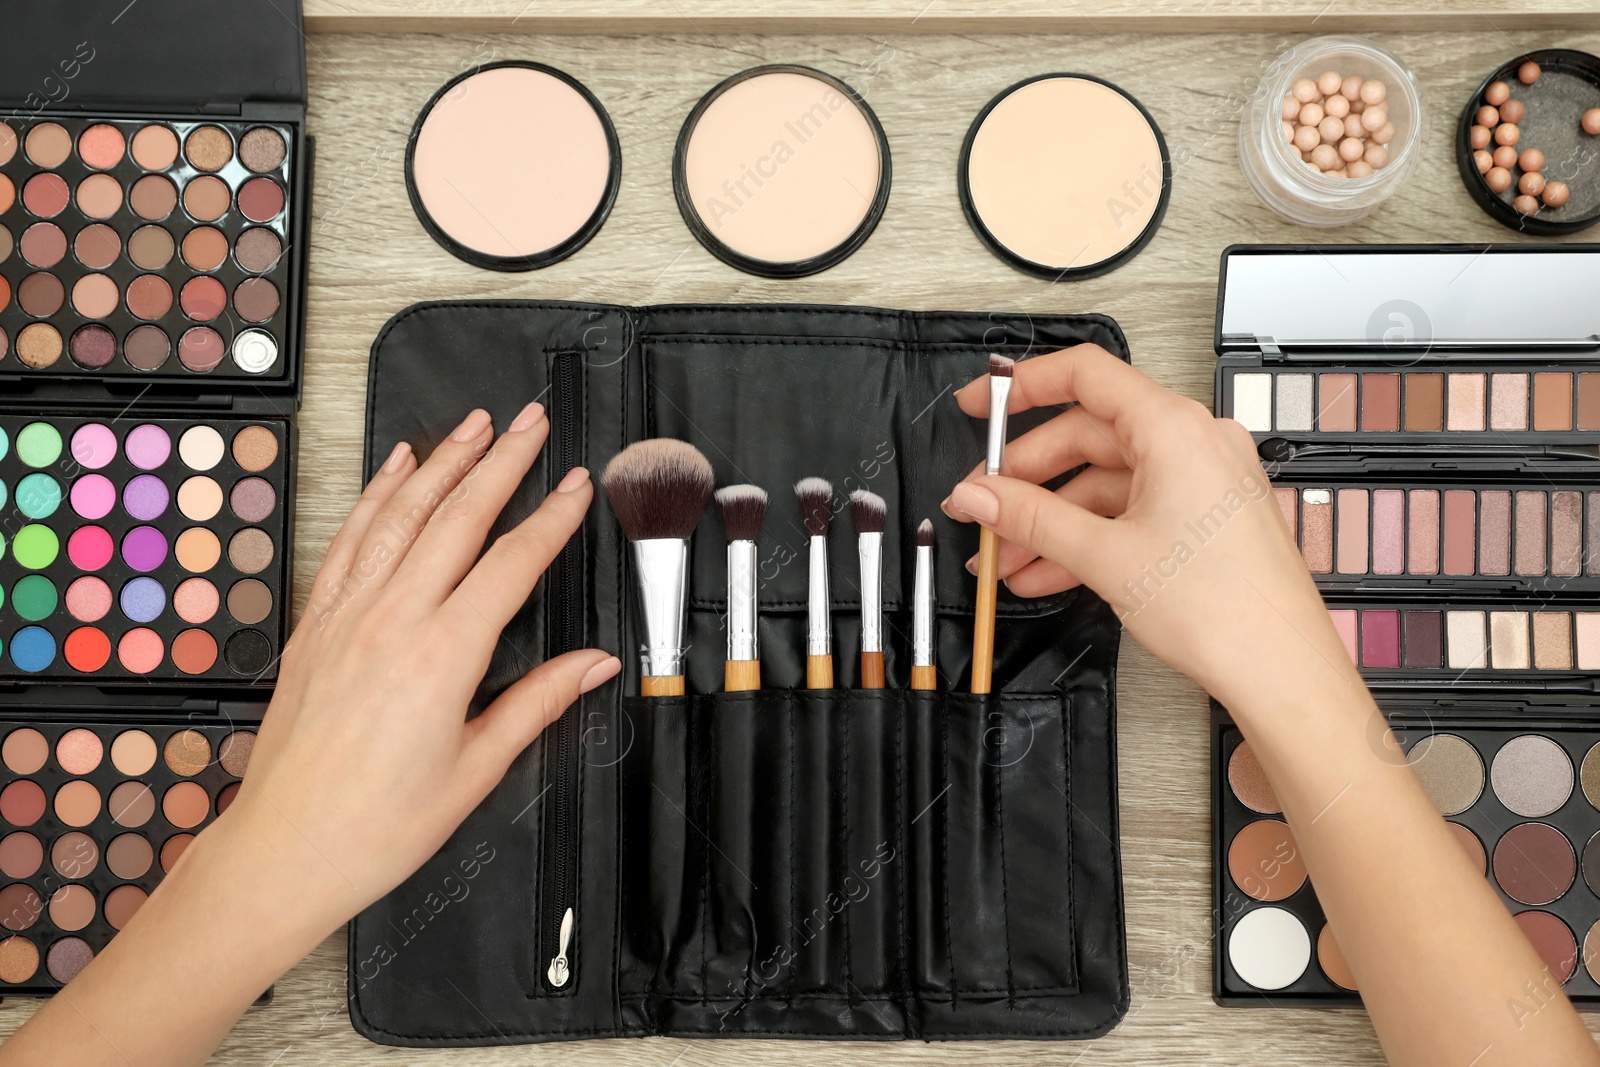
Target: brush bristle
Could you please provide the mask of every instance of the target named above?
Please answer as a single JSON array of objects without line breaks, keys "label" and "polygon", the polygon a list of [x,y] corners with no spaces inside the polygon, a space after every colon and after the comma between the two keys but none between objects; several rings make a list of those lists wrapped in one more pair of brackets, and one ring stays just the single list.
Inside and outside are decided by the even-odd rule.
[{"label": "brush bristle", "polygon": [[685,442],[671,439],[653,439],[638,442],[622,450],[607,465],[600,480],[626,538],[631,541],[665,538],[689,539],[703,514],[714,484],[712,467],[700,451]]},{"label": "brush bristle", "polygon": [[881,496],[866,490],[855,490],[851,495],[852,516],[857,533],[881,533],[885,530],[886,512],[886,503]]},{"label": "brush bristle", "polygon": [[934,543],[934,533],[932,523],[930,519],[924,519],[919,525],[917,529],[917,543],[919,547],[932,547]]},{"label": "brush bristle", "polygon": [[769,499],[768,492],[753,484],[739,484],[718,489],[714,496],[727,537],[729,541],[755,541],[759,538]]},{"label": "brush bristle", "polygon": [[1001,355],[991,354],[989,358],[989,373],[994,376],[1010,378],[1014,373],[1015,360]]},{"label": "brush bristle", "polygon": [[819,477],[806,477],[795,484],[795,491],[808,536],[827,536],[831,525],[833,488],[829,482]]}]

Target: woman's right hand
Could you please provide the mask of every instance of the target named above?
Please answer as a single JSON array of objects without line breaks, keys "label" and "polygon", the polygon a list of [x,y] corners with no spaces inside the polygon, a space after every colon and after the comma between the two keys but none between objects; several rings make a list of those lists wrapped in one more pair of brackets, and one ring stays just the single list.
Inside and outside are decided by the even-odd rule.
[{"label": "woman's right hand", "polygon": [[[1216,418],[1200,404],[1172,393],[1096,345],[1082,345],[1016,363],[1009,407],[1011,413],[1076,401],[1076,406],[1013,440],[1006,449],[1003,476],[985,476],[981,467],[954,489],[944,508],[955,520],[976,520],[1001,536],[1000,575],[1016,595],[1034,597],[1085,584],[1114,606],[1129,632],[1155,654],[1192,677],[1225,703],[1244,685],[1308,679],[1307,665],[1321,664],[1310,680],[1358,680],[1272,494],[1250,433],[1232,419]],[[955,394],[963,410],[976,418],[988,417],[988,379],[984,376]],[[1053,494],[1039,485],[1086,463],[1086,468]]]}]

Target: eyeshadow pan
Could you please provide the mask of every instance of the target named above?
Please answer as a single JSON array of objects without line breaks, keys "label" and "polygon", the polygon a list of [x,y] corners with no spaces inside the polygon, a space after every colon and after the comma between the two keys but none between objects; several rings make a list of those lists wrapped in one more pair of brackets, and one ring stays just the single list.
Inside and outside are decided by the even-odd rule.
[{"label": "eyeshadow pan", "polygon": [[[71,300],[74,308],[83,318],[98,319],[111,315],[117,308],[121,293],[115,282],[105,274],[91,273],[80,277],[73,285]],[[110,344],[110,350],[102,357],[92,353],[86,355],[90,366],[104,366],[114,353],[115,338],[101,327],[96,333],[103,334]],[[84,353],[90,351],[83,347],[83,342],[73,341],[73,357],[81,363],[85,362]],[[84,331],[78,331],[75,337],[82,335]]]},{"label": "eyeshadow pan", "polygon": [[1551,512],[1551,550],[1550,573],[1559,577],[1574,577],[1580,575],[1583,550],[1582,525],[1582,493],[1570,491],[1558,491],[1550,494]]},{"label": "eyeshadow pan", "polygon": [[61,125],[51,122],[41,122],[30,128],[24,140],[24,150],[29,160],[42,167],[51,168],[59,166],[67,160],[72,151],[72,138]]},{"label": "eyeshadow pan", "polygon": [[120,931],[124,928],[143,904],[148,896],[144,889],[134,885],[120,885],[112,890],[105,900],[103,910],[106,923],[114,930]]},{"label": "eyeshadow pan", "polygon": [[1534,429],[1542,431],[1562,431],[1572,428],[1573,396],[1573,379],[1571,374],[1566,372],[1542,372],[1534,375]]},{"label": "eyeshadow pan", "polygon": [[172,826],[182,829],[191,829],[203,822],[210,813],[211,801],[203,787],[191,781],[176,783],[165,792],[162,803],[163,815]]},{"label": "eyeshadow pan", "polygon": [[1331,491],[1324,489],[1307,489],[1302,492],[1302,548],[1309,570],[1314,574],[1332,572],[1334,560],[1333,533],[1333,508]]},{"label": "eyeshadow pan", "polygon": [[234,308],[243,321],[253,323],[267,322],[276,314],[280,306],[280,294],[275,284],[266,278],[250,278],[240,283],[234,293]]},{"label": "eyeshadow pan", "polygon": [[1318,429],[1325,432],[1349,432],[1357,430],[1357,378],[1355,374],[1340,373],[1318,375],[1319,409],[1317,424]]},{"label": "eyeshadow pan", "polygon": [[16,131],[6,123],[0,121],[0,165],[7,163],[14,157],[18,143]]},{"label": "eyeshadow pan", "polygon": [[232,203],[232,194],[228,186],[221,180],[208,175],[195,178],[183,188],[182,199],[185,211],[198,222],[207,223],[218,221],[228,210]]},{"label": "eyeshadow pan", "polygon": [[1497,431],[1524,431],[1528,428],[1529,405],[1529,378],[1527,374],[1515,373],[1496,373],[1491,376],[1490,396],[1490,428]]},{"label": "eyeshadow pan", "polygon": [[1573,847],[1562,832],[1544,823],[1528,822],[1515,826],[1504,835],[1494,849],[1493,868],[1495,880],[1504,892],[1518,902],[1531,905],[1545,905],[1557,900],[1573,886],[1577,871],[1577,862]]},{"label": "eyeshadow pan", "polygon": [[44,904],[38,893],[29,885],[14,882],[0,890],[0,926],[12,931],[26,930],[35,925],[44,912]]},{"label": "eyeshadow pan", "polygon": [[1563,611],[1535,612],[1532,617],[1533,626],[1534,668],[1542,670],[1571,670],[1573,663],[1571,614]]},{"label": "eyeshadow pan", "polygon": [[1575,972],[1577,961],[1577,944],[1570,928],[1558,917],[1548,912],[1537,910],[1516,913],[1513,918],[1535,948],[1553,976],[1561,983],[1567,982]]},{"label": "eyeshadow pan", "polygon": [[241,730],[228,735],[219,747],[219,760],[224,770],[235,777],[241,778],[245,776],[257,736],[253,731]]},{"label": "eyeshadow pan", "polygon": [[[1479,494],[1480,523],[1479,554],[1479,571],[1485,575],[1506,575],[1510,574],[1512,534],[1511,495],[1509,491],[1487,490]],[[1542,559],[1542,539],[1539,552]]]},{"label": "eyeshadow pan", "polygon": [[253,473],[266,470],[278,459],[279,447],[277,436],[265,426],[257,424],[242,428],[233,440],[232,451],[235,461],[242,469]]},{"label": "eyeshadow pan", "polygon": [[172,647],[172,657],[174,665],[185,674],[196,675],[206,673],[216,664],[218,657],[218,647],[215,639],[206,631],[199,629],[188,629],[174,639]]},{"label": "eyeshadow pan", "polygon": [[247,131],[240,140],[239,153],[241,161],[249,170],[259,173],[275,170],[283,163],[287,153],[287,147],[281,134],[269,127],[256,127]]},{"label": "eyeshadow pan", "polygon": [[170,262],[175,252],[175,244],[171,235],[165,228],[153,224],[136,229],[129,238],[128,256],[135,266],[148,271],[160,270]]},{"label": "eyeshadow pan", "polygon": [[1496,796],[1505,807],[1516,814],[1531,818],[1544,817],[1558,810],[1571,795],[1574,779],[1572,763],[1564,750],[1554,741],[1542,735],[1526,734],[1507,741],[1496,754],[1492,763],[1490,777]]},{"label": "eyeshadow pan", "polygon": [[1527,669],[1530,663],[1529,640],[1529,618],[1527,612],[1513,611],[1494,611],[1489,613],[1490,629],[1491,665],[1495,670],[1518,669]]},{"label": "eyeshadow pan", "polygon": [[83,779],[73,779],[59,788],[54,796],[54,811],[57,818],[66,825],[73,827],[84,827],[90,825],[100,813],[102,802],[101,795],[95,785]]},{"label": "eyeshadow pan", "polygon": [[1455,734],[1431,734],[1419,739],[1408,752],[1407,758],[1428,796],[1443,816],[1460,814],[1475,805],[1482,794],[1485,781],[1484,764],[1476,748],[1469,742]]},{"label": "eyeshadow pan", "polygon": [[150,787],[141,782],[122,782],[112,790],[107,810],[115,823],[123,827],[136,828],[143,826],[153,817],[155,810],[155,799]]},{"label": "eyeshadow pan", "polygon": [[230,588],[228,596],[228,606],[230,615],[237,621],[244,624],[251,625],[261,622],[269,616],[273,607],[273,599],[270,589],[263,583],[254,579],[242,579]]},{"label": "eyeshadow pan", "polygon": [[277,263],[282,254],[282,242],[272,230],[258,227],[245,230],[235,244],[234,252],[236,260],[244,270],[254,273],[261,273],[271,270]]},{"label": "eyeshadow pan", "polygon": [[1469,490],[1447,490],[1444,494],[1444,573],[1455,575],[1471,575],[1477,570],[1474,547],[1477,539],[1477,518],[1475,494]]},{"label": "eyeshadow pan", "polygon": [[1412,373],[1406,375],[1405,388],[1405,429],[1410,432],[1437,431],[1443,429],[1444,409],[1444,375],[1432,373]]},{"label": "eyeshadow pan", "polygon": [[123,189],[115,178],[106,174],[94,174],[85,178],[77,187],[75,199],[80,212],[86,217],[92,219],[107,219],[116,214],[123,204]]},{"label": "eyeshadow pan", "polygon": [[158,222],[170,216],[176,207],[178,199],[177,189],[169,179],[163,176],[152,174],[143,177],[135,181],[129,192],[129,204],[134,213],[141,218],[150,222]]},{"label": "eyeshadow pan", "polygon": [[47,970],[53,980],[62,984],[69,982],[91,962],[95,954],[95,950],[81,938],[68,936],[60,939],[52,943],[47,952],[46,961]]},{"label": "eyeshadow pan", "polygon": [[[91,269],[102,270],[114,264],[122,251],[121,238],[113,227],[100,223],[95,223],[82,228],[74,240],[74,253],[80,263]],[[4,255],[0,255],[0,260],[5,259]]]},{"label": "eyeshadow pan", "polygon": [[1275,499],[1292,538],[1298,545],[1299,536],[1298,523],[1298,494],[1296,489],[1280,487],[1273,490]]},{"label": "eyeshadow pan", "polygon": [[1227,949],[1229,963],[1242,980],[1259,989],[1272,990],[1284,988],[1298,981],[1309,966],[1312,948],[1309,934],[1300,919],[1286,909],[1268,906],[1256,908],[1241,915],[1229,935]]},{"label": "eyeshadow pan", "polygon": [[1465,669],[1480,668],[1487,665],[1486,619],[1483,611],[1453,610],[1445,613],[1448,656],[1448,666],[1453,669]]},{"label": "eyeshadow pan", "polygon": [[18,335],[16,342],[16,351],[20,360],[30,368],[43,369],[54,365],[59,359],[64,348],[60,333],[48,323],[34,322],[23,328]]},{"label": "eyeshadow pan", "polygon": [[1280,431],[1310,431],[1313,426],[1313,389],[1314,375],[1282,373],[1276,376],[1276,429]]},{"label": "eyeshadow pan", "polygon": [[238,196],[239,211],[252,222],[263,223],[270,221],[283,211],[285,204],[285,196],[281,187],[270,178],[258,177],[246,181],[240,188]]},{"label": "eyeshadow pan", "polygon": [[1361,665],[1370,668],[1394,668],[1400,666],[1399,612],[1390,610],[1367,610],[1361,612]]},{"label": "eyeshadow pan", "polygon": [[39,785],[31,780],[21,779],[10,783],[0,790],[0,817],[15,827],[28,827],[37,822],[44,814],[47,804],[45,793]]},{"label": "eyeshadow pan", "polygon": [[1516,519],[1516,573],[1520,575],[1542,575],[1546,573],[1546,517],[1548,505],[1547,494],[1542,491],[1520,490],[1515,493]]},{"label": "eyeshadow pan", "polygon": [[164,873],[170,873],[194,838],[192,834],[181,833],[168,838],[163,844],[159,854],[162,869]]},{"label": "eyeshadow pan", "polygon": [[1577,374],[1577,411],[1576,428],[1580,430],[1593,430],[1600,429],[1600,372],[1585,372]]},{"label": "eyeshadow pan", "polygon": [[178,349],[179,361],[190,370],[204,372],[215,369],[222,361],[226,349],[220,335],[211,327],[197,326],[185,331],[179,338]]},{"label": "eyeshadow pan", "polygon": [[[69,353],[74,362],[86,368],[100,368],[109,365],[116,353],[116,338],[106,327],[96,324],[88,324],[74,332],[69,343]],[[115,299],[115,289],[113,285],[112,292]]]},{"label": "eyeshadow pan", "polygon": [[173,301],[171,285],[163,278],[152,274],[145,274],[134,279],[127,287],[126,296],[128,310],[136,317],[145,320],[161,319],[170,311]]},{"label": "eyeshadow pan", "polygon": [[1348,609],[1330,609],[1329,614],[1335,629],[1352,663],[1359,663],[1356,611]]},{"label": "eyeshadow pan", "polygon": [[1438,574],[1440,565],[1440,494],[1437,490],[1419,489],[1409,493],[1409,512],[1407,569],[1409,573],[1421,575]]},{"label": "eyeshadow pan", "polygon": [[20,246],[22,258],[31,266],[48,269],[58,264],[66,254],[67,242],[64,232],[53,223],[41,222],[32,225],[23,231]]},{"label": "eyeshadow pan", "polygon": [[1235,835],[1229,847],[1228,862],[1230,876],[1241,891],[1254,899],[1271,902],[1287,899],[1300,889],[1307,877],[1304,862],[1298,851],[1293,835],[1286,823],[1273,819],[1259,819],[1248,824]]},{"label": "eyeshadow pan", "polygon": [[134,136],[131,143],[131,154],[135,162],[144,169],[154,171],[167,169],[176,161],[178,153],[178,139],[170,128],[159,125],[148,125],[141,128]]},{"label": "eyeshadow pan", "polygon": [[1337,572],[1345,574],[1363,574],[1369,571],[1369,494],[1364,489],[1340,489],[1337,493],[1338,514],[1337,527]]},{"label": "eyeshadow pan", "polygon": [[50,747],[44,736],[35,729],[25,727],[14,730],[8,734],[0,748],[0,759],[9,771],[21,775],[33,774],[43,767],[49,755]]},{"label": "eyeshadow pan", "polygon": [[201,226],[190,231],[183,239],[181,251],[184,262],[197,271],[210,272],[220,266],[227,256],[229,242],[219,229],[209,226]]},{"label": "eyeshadow pan", "polygon": [[1405,494],[1403,490],[1375,490],[1372,494],[1372,572],[1378,574],[1399,574],[1403,572],[1406,541],[1404,515]]},{"label": "eyeshadow pan", "polygon": [[146,325],[137,327],[129,334],[124,343],[124,355],[131,366],[142,371],[152,371],[160,369],[171,356],[171,340],[160,327]]},{"label": "eyeshadow pan", "polygon": [[1449,397],[1447,427],[1450,431],[1482,431],[1485,424],[1485,375],[1478,373],[1453,373],[1448,376]]},{"label": "eyeshadow pan", "polygon": [[1600,612],[1577,612],[1574,616],[1576,630],[1577,660],[1578,670],[1600,670]]},{"label": "eyeshadow pan", "polygon": [[73,775],[85,775],[90,773],[101,763],[103,756],[103,746],[99,738],[93,731],[81,728],[68,731],[57,741],[56,756],[63,769]]},{"label": "eyeshadow pan", "polygon": [[0,873],[9,878],[27,878],[36,873],[43,865],[43,845],[32,833],[17,831],[6,835],[0,842]]},{"label": "eyeshadow pan", "polygon": [[118,877],[127,880],[142,878],[150,869],[154,860],[154,851],[148,840],[139,833],[124,833],[112,839],[106,850],[106,864],[109,870]]},{"label": "eyeshadow pan", "polygon": [[1479,875],[1485,874],[1487,869],[1487,855],[1483,845],[1474,832],[1465,826],[1454,822],[1446,822],[1449,829],[1466,854],[1470,863]]},{"label": "eyeshadow pan", "polygon": [[221,544],[216,534],[210,530],[202,527],[195,527],[183,532],[175,543],[174,554],[181,567],[191,573],[200,574],[210,570],[221,560]]},{"label": "eyeshadow pan", "polygon": [[185,157],[196,169],[213,172],[221,169],[233,159],[233,143],[227,132],[216,126],[199,126],[191,131],[184,144]]},{"label": "eyeshadow pan", "polygon": [[75,880],[85,878],[95,870],[100,860],[100,850],[94,839],[85,833],[75,831],[64,834],[57,839],[51,850],[51,860],[53,869],[64,878]]},{"label": "eyeshadow pan", "polygon": [[126,149],[126,141],[121,131],[114,125],[98,123],[87,128],[78,136],[78,155],[88,167],[97,170],[109,170],[122,160]]},{"label": "eyeshadow pan", "polygon": [[[210,471],[222,460],[224,453],[224,443],[221,435],[212,427],[205,425],[197,425],[184,432],[179,443],[179,456],[186,465],[195,471]],[[249,470],[258,470],[270,465],[270,461],[261,468],[245,468]]]},{"label": "eyeshadow pan", "polygon": [[120,773],[131,776],[141,775],[149,771],[155,764],[157,749],[154,739],[145,730],[131,729],[119,734],[112,744],[111,755],[113,764]]},{"label": "eyeshadow pan", "polygon": [[[215,616],[220,606],[220,596],[214,584],[203,578],[190,578],[182,582],[174,591],[173,604],[175,613],[186,622],[193,624],[203,624]],[[182,538],[179,539],[179,556],[181,562],[183,550]]]},{"label": "eyeshadow pan", "polygon": [[270,537],[263,531],[253,528],[245,528],[233,536],[228,547],[228,557],[235,568],[246,574],[256,574],[270,566],[274,557],[274,546]]},{"label": "eyeshadow pan", "polygon": [[71,198],[69,187],[60,176],[52,173],[41,173],[33,176],[23,186],[22,199],[25,206],[31,213],[41,218],[48,219],[58,216],[68,207]]}]

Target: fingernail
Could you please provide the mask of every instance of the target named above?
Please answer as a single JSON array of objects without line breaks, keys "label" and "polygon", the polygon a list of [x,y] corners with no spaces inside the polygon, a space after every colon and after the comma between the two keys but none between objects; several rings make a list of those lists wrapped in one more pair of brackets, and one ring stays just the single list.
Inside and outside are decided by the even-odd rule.
[{"label": "fingernail", "polygon": [[511,432],[519,432],[527,430],[536,424],[544,416],[544,407],[537,402],[532,402],[525,407],[516,417],[509,427]]},{"label": "fingernail", "polygon": [[956,521],[962,522],[966,522],[970,521],[972,517],[955,506],[949,496],[940,505],[941,510],[950,518]]},{"label": "fingernail", "polygon": [[983,524],[992,525],[998,521],[1000,508],[998,497],[990,490],[970,482],[962,482],[955,487],[951,495],[952,504]]},{"label": "fingernail", "polygon": [[970,573],[976,574],[977,562],[977,556],[973,556],[966,561],[964,565],[966,570]]},{"label": "fingernail", "polygon": [[411,446],[406,442],[402,441],[396,445],[389,456],[383,464],[382,471],[390,474],[397,473],[402,469],[412,452]]},{"label": "fingernail", "polygon": [[460,443],[470,442],[478,438],[491,425],[491,418],[487,411],[480,408],[472,411],[458,427],[452,435],[452,440]]},{"label": "fingernail", "polygon": [[621,670],[620,660],[614,656],[608,656],[587,671],[580,682],[580,693],[587,694],[613,677]]},{"label": "fingernail", "polygon": [[589,478],[589,473],[584,467],[575,467],[563,478],[556,488],[556,493],[565,493],[574,491],[583,485]]}]

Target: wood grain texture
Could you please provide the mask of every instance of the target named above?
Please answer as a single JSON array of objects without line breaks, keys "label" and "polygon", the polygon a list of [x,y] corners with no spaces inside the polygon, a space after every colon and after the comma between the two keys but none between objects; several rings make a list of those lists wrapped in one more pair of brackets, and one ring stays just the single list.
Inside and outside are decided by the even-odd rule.
[{"label": "wood grain texture", "polygon": [[[537,35],[313,35],[310,39],[311,127],[319,136],[296,540],[298,604],[359,486],[368,346],[387,317],[414,301],[441,298],[558,298],[630,303],[669,301],[818,301],[907,307],[1109,312],[1126,330],[1137,365],[1173,389],[1210,404],[1213,368],[1212,333],[1218,253],[1232,241],[1519,241],[1478,211],[1459,184],[1446,131],[1473,84],[1496,63],[1524,49],[1558,44],[1600,52],[1600,34],[1526,32],[1513,8],[1498,4],[1494,13],[1465,15],[1460,33],[1373,34],[1415,68],[1426,91],[1431,140],[1416,178],[1369,220],[1326,234],[1292,226],[1264,209],[1244,184],[1236,162],[1235,118],[1263,66],[1293,39],[1285,35],[894,35],[545,37]],[[1382,1060],[1361,1011],[1220,1009],[1211,1003],[1208,721],[1203,693],[1128,641],[1120,662],[1119,782],[1132,996],[1130,1015],[1111,1036],[1082,1046],[1024,1043],[859,1045],[837,1050],[806,1042],[623,1041],[445,1052],[386,1049],[368,1044],[351,1031],[346,1017],[343,938],[333,938],[279,983],[273,1005],[250,1013],[224,1043],[214,1062],[239,1067],[559,1064],[563,1067],[701,1067],[708,1064],[803,1065],[838,1056],[879,1067],[919,1064],[1074,1065],[1377,1064]],[[859,253],[821,276],[786,282],[750,278],[717,262],[689,237],[672,202],[668,160],[680,121],[698,97],[719,78],[755,63],[803,61],[853,79],[870,98],[894,146],[894,187],[884,222]],[[614,214],[599,236],[573,259],[532,274],[494,274],[457,262],[428,240],[408,208],[401,172],[406,139],[418,109],[445,78],[484,60],[511,56],[549,61],[585,80],[612,113],[624,148],[623,184]],[[1061,69],[1098,73],[1135,93],[1163,125],[1177,176],[1165,225],[1149,247],[1129,265],[1101,279],[1054,285],[1015,273],[984,251],[965,225],[953,190],[957,153],[969,120],[995,92],[1026,75]],[[0,1033],[10,1033],[33,1009],[29,1001],[0,1006]],[[354,8],[337,0],[312,0],[314,14]],[[639,6],[674,13],[685,1]],[[540,10],[575,10],[579,5],[560,0]]]}]

